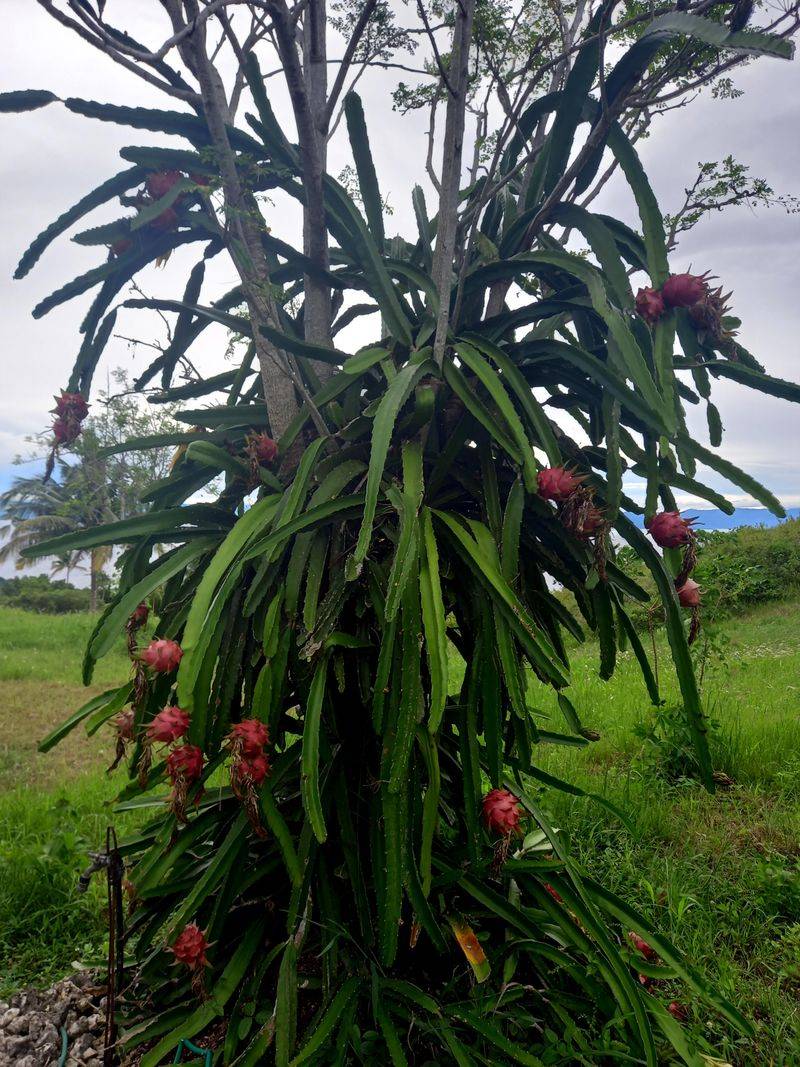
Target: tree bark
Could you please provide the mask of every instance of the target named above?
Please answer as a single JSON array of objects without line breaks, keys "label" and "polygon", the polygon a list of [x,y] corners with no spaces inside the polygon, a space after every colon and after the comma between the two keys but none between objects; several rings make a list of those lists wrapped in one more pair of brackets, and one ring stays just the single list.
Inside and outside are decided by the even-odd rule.
[{"label": "tree bark", "polygon": [[[287,357],[260,332],[260,325],[279,326],[279,318],[270,287],[269,271],[261,240],[262,220],[254,195],[242,185],[226,128],[229,115],[223,82],[206,53],[204,26],[198,29],[187,38],[196,76],[200,84],[204,112],[222,176],[226,215],[230,237],[229,247],[241,278],[247,301],[251,326],[262,378],[271,434],[275,438],[280,438],[299,409],[297,398],[288,368]],[[197,10],[195,0],[186,6]]]},{"label": "tree bark", "polygon": [[[323,272],[329,269],[329,254],[324,199],[324,178],[326,167],[327,57],[326,50],[326,19],[325,0],[309,0],[305,13],[303,32],[303,67],[297,51],[295,26],[284,0],[275,0],[267,6],[271,15],[297,128],[305,199],[303,223],[304,252]],[[315,275],[304,275],[304,336],[308,342],[331,346],[331,301],[330,288],[323,278]],[[330,365],[314,362],[315,372],[323,379],[329,377],[332,372]]]},{"label": "tree bark", "polygon": [[450,297],[458,217],[458,202],[462,162],[469,65],[469,55],[475,0],[461,0],[457,8],[448,78],[450,89],[448,93],[439,204],[437,236],[432,269],[433,280],[439,297],[439,307],[434,345],[434,358],[440,366],[443,361],[449,323]]},{"label": "tree bark", "polygon": [[98,609],[98,578],[99,562],[97,557],[98,549],[92,549],[90,553],[90,605],[89,603],[90,612],[95,613]]}]

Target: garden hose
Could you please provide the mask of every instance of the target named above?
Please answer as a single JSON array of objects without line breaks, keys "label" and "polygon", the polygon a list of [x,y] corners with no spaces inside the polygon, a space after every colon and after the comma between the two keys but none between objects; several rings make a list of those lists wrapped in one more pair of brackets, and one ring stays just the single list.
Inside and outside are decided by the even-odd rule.
[{"label": "garden hose", "polygon": [[60,1030],[61,1036],[61,1051],[58,1063],[58,1067],[65,1067],[68,1053],[68,1035],[65,1027],[61,1026]]}]

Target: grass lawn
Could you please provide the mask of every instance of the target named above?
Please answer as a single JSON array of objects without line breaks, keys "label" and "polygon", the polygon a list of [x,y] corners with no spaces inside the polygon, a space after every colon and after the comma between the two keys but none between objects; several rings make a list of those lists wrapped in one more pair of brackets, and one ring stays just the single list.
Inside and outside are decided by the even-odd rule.
[{"label": "grass lawn", "polygon": [[94,688],[87,693],[80,681],[82,649],[95,621],[89,614],[43,616],[3,607],[0,611],[0,998],[24,984],[45,984],[70,970],[73,961],[91,957],[100,948],[104,930],[104,884],[97,877],[85,897],[76,892],[77,874],[87,866],[86,850],[101,847],[110,815],[106,805],[120,787],[103,772],[113,759],[114,744],[109,730],[102,730],[89,741],[79,728],[47,755],[35,751],[39,740],[89,696],[125,679],[129,668],[123,646],[98,664]]},{"label": "grass lawn", "polygon": [[[704,672],[703,693],[716,725],[712,741],[716,767],[733,778],[733,786],[711,797],[690,781],[659,777],[659,752],[645,736],[656,718],[631,653],[623,653],[611,683],[598,679],[595,646],[580,647],[573,655],[573,700],[587,725],[601,732],[601,740],[582,750],[547,746],[539,755],[542,768],[607,797],[627,813],[634,835],[597,803],[547,790],[546,805],[589,871],[643,910],[758,1027],[755,1041],[743,1041],[689,1000],[692,1025],[702,1029],[729,1062],[739,1065],[800,1064],[800,601],[764,607],[721,627]],[[82,646],[93,622],[88,616],[45,617],[0,608],[0,996],[19,985],[48,982],[100,948],[103,930],[101,881],[83,898],[74,891],[77,872],[85,865],[85,850],[101,843],[116,785],[103,774],[114,753],[109,730],[102,730],[88,743],[80,728],[47,756],[35,752],[36,741],[87,696],[78,681]],[[128,669],[122,645],[97,668],[98,689],[123,680]],[[552,697],[543,687],[531,686],[531,702],[551,716],[549,729],[563,728]],[[659,659],[667,710],[677,701],[668,657],[661,647]],[[678,985],[663,990],[665,999],[686,999]]]}]

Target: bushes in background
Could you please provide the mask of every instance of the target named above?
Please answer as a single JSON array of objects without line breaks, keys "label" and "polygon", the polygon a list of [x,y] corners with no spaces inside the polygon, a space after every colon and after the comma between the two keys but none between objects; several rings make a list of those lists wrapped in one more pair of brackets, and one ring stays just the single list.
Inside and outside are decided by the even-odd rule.
[{"label": "bushes in background", "polygon": [[[757,605],[791,596],[800,591],[800,519],[789,519],[774,527],[741,527],[732,531],[706,531],[697,528],[698,561],[694,576],[702,589],[702,610],[704,621],[714,621]],[[656,595],[649,574],[633,552],[626,547],[619,551],[619,561],[627,573]],[[648,606],[640,603],[630,612],[638,628],[647,628]],[[654,624],[659,625],[661,617],[660,613],[653,617]]]},{"label": "bushes in background", "polygon": [[17,577],[9,579],[0,578],[0,606],[11,607],[46,614],[64,614],[89,610],[89,590],[85,588],[76,588],[70,583],[63,580],[52,581],[47,575]]}]

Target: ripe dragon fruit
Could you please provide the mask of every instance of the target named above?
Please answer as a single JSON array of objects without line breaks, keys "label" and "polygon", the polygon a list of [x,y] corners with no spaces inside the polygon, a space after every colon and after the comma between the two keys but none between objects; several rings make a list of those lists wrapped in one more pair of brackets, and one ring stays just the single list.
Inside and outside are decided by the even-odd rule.
[{"label": "ripe dragon fruit", "polygon": [[157,201],[166,195],[182,177],[181,173],[177,171],[165,171],[148,174],[145,184],[148,192],[153,199]]},{"label": "ripe dragon fruit", "polygon": [[246,451],[251,458],[256,464],[268,466],[273,464],[278,454],[278,445],[267,433],[251,434],[247,439]]},{"label": "ripe dragon fruit", "polygon": [[149,223],[150,228],[159,232],[165,232],[176,228],[179,222],[179,216],[173,207],[168,207]]},{"label": "ripe dragon fruit", "polygon": [[174,954],[176,961],[194,970],[208,965],[206,954],[209,944],[204,932],[194,923],[188,923],[169,950]]},{"label": "ripe dragon fruit", "polygon": [[129,617],[127,625],[128,629],[139,629],[146,625],[149,617],[149,607],[145,602],[141,602],[134,610]]},{"label": "ripe dragon fruit", "polygon": [[270,764],[267,756],[262,753],[257,753],[237,760],[232,767],[237,780],[243,784],[249,781],[255,785],[261,785],[271,772]]},{"label": "ripe dragon fruit", "polygon": [[190,722],[190,717],[188,712],[176,706],[168,706],[157,713],[147,728],[147,737],[154,742],[169,743],[177,740],[187,733]]},{"label": "ripe dragon fruit", "polygon": [[506,836],[519,831],[522,814],[522,809],[518,798],[508,790],[502,789],[493,789],[482,798],[482,814],[484,822],[488,830]]},{"label": "ripe dragon fruit", "polygon": [[82,422],[88,414],[89,406],[85,397],[80,393],[73,393],[62,390],[60,396],[54,398],[55,404],[54,413],[60,418]]},{"label": "ripe dragon fruit", "polygon": [[685,608],[695,608],[699,607],[701,598],[700,593],[700,585],[690,578],[687,578],[685,582],[677,589],[677,593],[680,605]]},{"label": "ripe dragon fruit", "polygon": [[628,939],[632,945],[646,960],[651,961],[657,959],[657,953],[646,941],[633,931],[627,934]]},{"label": "ripe dragon fruit", "polygon": [[202,775],[204,764],[203,753],[199,747],[189,744],[185,744],[174,748],[167,758],[167,772],[174,783],[181,781],[187,784],[191,784],[199,780]]},{"label": "ripe dragon fruit", "polygon": [[667,1005],[667,1010],[678,1022],[685,1023],[688,1019],[689,1014],[687,1006],[674,1000]]},{"label": "ripe dragon fruit", "polygon": [[140,654],[140,658],[143,663],[158,673],[169,673],[177,668],[183,655],[183,651],[178,643],[169,639],[154,639]]},{"label": "ripe dragon fruit", "polygon": [[678,511],[666,511],[653,515],[645,524],[653,540],[662,548],[676,548],[691,543],[693,536],[691,526],[697,519],[683,519]]},{"label": "ripe dragon fruit", "polygon": [[75,420],[58,417],[54,421],[52,425],[53,434],[57,445],[65,445],[73,443],[81,434],[81,424]]},{"label": "ripe dragon fruit", "polygon": [[261,755],[264,747],[269,743],[269,733],[265,724],[259,720],[253,718],[241,721],[233,726],[229,734],[229,739],[231,747],[247,756]]},{"label": "ripe dragon fruit", "polygon": [[651,288],[640,288],[635,299],[635,308],[640,317],[651,326],[659,320],[666,310],[664,298],[658,290]]},{"label": "ripe dragon fruit", "polygon": [[675,308],[687,308],[697,303],[708,293],[707,275],[693,275],[689,273],[669,275],[661,290],[661,294],[667,306]]},{"label": "ripe dragon fruit", "polygon": [[560,502],[567,500],[579,487],[583,480],[582,476],[575,475],[564,467],[543,468],[537,475],[539,495],[545,499]]},{"label": "ripe dragon fruit", "polygon": [[132,249],[134,245],[133,239],[127,236],[121,236],[115,240],[108,246],[111,258],[117,258],[123,255]]},{"label": "ripe dragon fruit", "polygon": [[115,718],[114,723],[118,738],[123,741],[129,741],[133,740],[134,732],[134,724],[135,714],[133,708],[128,708],[119,713]]}]

